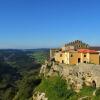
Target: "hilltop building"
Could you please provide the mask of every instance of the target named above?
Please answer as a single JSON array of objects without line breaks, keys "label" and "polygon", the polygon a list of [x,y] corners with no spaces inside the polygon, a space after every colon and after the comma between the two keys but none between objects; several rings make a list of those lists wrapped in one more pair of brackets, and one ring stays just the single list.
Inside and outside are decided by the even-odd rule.
[{"label": "hilltop building", "polygon": [[85,43],[81,42],[83,41],[75,40],[77,41],[74,41],[64,45],[62,48],[55,49],[51,49],[50,52],[50,57],[51,59],[55,59],[56,62],[68,64],[72,65],[80,63],[87,63],[100,64],[100,62],[99,57],[100,59],[99,54],[100,53],[95,50],[93,50],[89,49],[89,45]]},{"label": "hilltop building", "polygon": [[89,47],[89,45],[85,43],[83,43],[83,42],[79,40],[74,40],[76,41],[70,42],[66,44],[61,48],[54,48],[50,50],[50,58],[53,58],[55,53],[62,50],[64,51],[65,50],[75,50],[76,51],[78,49],[88,49]]},{"label": "hilltop building", "polygon": [[79,40],[74,40],[76,41],[70,42],[67,44],[65,44],[65,46],[66,48],[70,46],[73,46],[74,48],[74,50],[81,49],[85,49],[89,48],[89,45]]}]

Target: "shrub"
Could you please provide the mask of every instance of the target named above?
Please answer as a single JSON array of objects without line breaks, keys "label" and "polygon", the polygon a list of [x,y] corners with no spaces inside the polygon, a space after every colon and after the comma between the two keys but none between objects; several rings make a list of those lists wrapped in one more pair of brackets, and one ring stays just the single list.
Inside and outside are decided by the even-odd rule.
[{"label": "shrub", "polygon": [[57,100],[55,99],[60,100],[67,100],[68,99],[76,93],[72,90],[70,90],[69,91],[68,86],[65,80],[64,80],[60,77],[51,77],[53,78],[44,79],[40,85],[37,90],[41,92],[45,92],[49,100]]},{"label": "shrub", "polygon": [[98,90],[97,88],[96,95],[96,96],[100,96],[100,87]]}]

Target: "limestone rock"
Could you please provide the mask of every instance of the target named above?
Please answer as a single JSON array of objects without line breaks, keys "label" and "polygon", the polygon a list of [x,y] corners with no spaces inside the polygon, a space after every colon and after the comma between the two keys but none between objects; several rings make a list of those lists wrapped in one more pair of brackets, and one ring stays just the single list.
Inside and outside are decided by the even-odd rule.
[{"label": "limestone rock", "polygon": [[33,99],[34,100],[48,100],[48,99],[45,95],[45,93],[36,92],[35,94],[34,92]]}]

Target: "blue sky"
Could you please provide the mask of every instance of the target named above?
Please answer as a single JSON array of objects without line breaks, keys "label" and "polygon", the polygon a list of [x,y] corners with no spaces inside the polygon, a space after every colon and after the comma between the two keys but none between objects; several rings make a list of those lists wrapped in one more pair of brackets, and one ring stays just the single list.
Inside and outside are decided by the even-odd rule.
[{"label": "blue sky", "polygon": [[100,0],[0,0],[0,48],[40,48],[57,47],[61,46],[65,43],[74,40],[78,39],[88,43],[91,45],[100,45]]}]

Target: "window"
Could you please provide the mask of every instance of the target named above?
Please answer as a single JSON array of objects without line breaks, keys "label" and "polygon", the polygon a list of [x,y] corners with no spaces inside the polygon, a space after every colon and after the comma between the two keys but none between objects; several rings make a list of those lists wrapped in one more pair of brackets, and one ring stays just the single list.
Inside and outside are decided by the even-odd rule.
[{"label": "window", "polygon": [[62,57],[62,54],[60,54],[60,57]]},{"label": "window", "polygon": [[73,57],[73,54],[71,54],[71,57]]},{"label": "window", "polygon": [[86,61],[83,62],[86,63]]},{"label": "window", "polygon": [[62,63],[64,63],[64,60],[62,60]]},{"label": "window", "polygon": [[82,46],[83,45],[79,45],[80,49]]},{"label": "window", "polygon": [[83,56],[86,57],[86,55]]},{"label": "window", "polygon": [[79,59],[78,57],[78,63],[82,62],[81,61],[80,57]]}]

